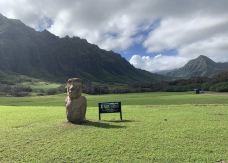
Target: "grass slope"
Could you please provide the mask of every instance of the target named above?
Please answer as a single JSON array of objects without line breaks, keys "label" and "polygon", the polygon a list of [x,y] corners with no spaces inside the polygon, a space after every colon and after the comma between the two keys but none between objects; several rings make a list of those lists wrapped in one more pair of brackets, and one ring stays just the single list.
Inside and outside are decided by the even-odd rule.
[{"label": "grass slope", "polygon": [[[63,85],[61,85],[61,83],[52,82],[48,81],[44,81],[40,79],[30,77],[23,75],[16,74],[10,73],[4,73],[0,71],[0,95],[4,96],[7,95],[11,95],[12,89],[11,91],[9,90],[13,88],[11,87],[17,87],[24,88],[22,87],[28,88],[28,87],[32,89],[32,92],[29,92],[30,95],[33,95],[46,94],[52,89],[56,89]],[[22,90],[20,91],[16,91],[18,92],[22,92]]]},{"label": "grass slope", "polygon": [[[65,117],[64,99],[62,95],[45,97],[7,98],[0,98],[0,162],[200,162],[214,162],[218,160],[228,160],[228,104],[228,95],[198,95],[179,93],[143,93],[141,94],[129,94],[97,96],[87,96],[89,108],[88,106],[87,118],[91,121],[84,125],[73,125],[66,122]],[[102,121],[98,121],[98,116],[96,103],[102,101],[115,101],[117,100],[123,101],[123,116],[125,120],[121,122],[118,114],[108,114],[102,115]]]}]

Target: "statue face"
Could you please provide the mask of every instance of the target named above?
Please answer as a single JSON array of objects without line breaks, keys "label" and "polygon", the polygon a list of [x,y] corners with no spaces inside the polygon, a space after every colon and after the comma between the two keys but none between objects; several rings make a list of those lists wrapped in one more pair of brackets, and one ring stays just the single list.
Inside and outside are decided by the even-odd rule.
[{"label": "statue face", "polygon": [[71,99],[75,99],[81,96],[82,90],[82,83],[77,81],[68,81],[67,86],[67,91],[68,95]]}]

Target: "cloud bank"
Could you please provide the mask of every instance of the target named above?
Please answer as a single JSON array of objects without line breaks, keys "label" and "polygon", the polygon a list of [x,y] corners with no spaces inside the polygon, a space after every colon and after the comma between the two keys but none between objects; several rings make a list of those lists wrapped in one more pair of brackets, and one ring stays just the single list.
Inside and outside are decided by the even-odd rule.
[{"label": "cloud bank", "polygon": [[[46,29],[58,36],[62,37],[66,35],[73,36],[78,36],[86,39],[90,42],[98,45],[102,48],[109,50],[127,50],[137,44],[141,44],[146,50],[144,54],[132,54],[130,63],[139,68],[154,72],[162,70],[173,69],[184,65],[187,61],[200,55],[205,55],[216,61],[224,62],[228,60],[228,12],[227,8],[228,4],[228,0],[203,0],[199,1],[191,0],[107,0],[70,0],[66,1],[62,0],[41,0],[37,1],[27,0],[0,0],[0,9],[1,13],[8,17],[13,18],[20,19],[28,25],[38,30],[42,30]],[[177,52],[171,55],[168,52],[173,49]]]}]

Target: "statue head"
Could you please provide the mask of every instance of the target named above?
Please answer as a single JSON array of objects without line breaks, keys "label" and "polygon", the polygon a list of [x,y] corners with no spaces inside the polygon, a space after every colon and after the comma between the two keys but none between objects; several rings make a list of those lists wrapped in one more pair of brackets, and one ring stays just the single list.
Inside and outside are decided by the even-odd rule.
[{"label": "statue head", "polygon": [[71,99],[76,99],[80,97],[82,92],[82,80],[78,78],[70,78],[72,79],[68,79],[66,89],[67,87],[67,94],[70,98]]}]

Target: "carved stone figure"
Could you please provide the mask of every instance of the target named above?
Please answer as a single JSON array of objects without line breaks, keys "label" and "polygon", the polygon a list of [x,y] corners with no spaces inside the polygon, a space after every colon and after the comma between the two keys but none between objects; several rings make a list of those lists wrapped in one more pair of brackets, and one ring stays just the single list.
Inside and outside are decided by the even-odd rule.
[{"label": "carved stone figure", "polygon": [[67,91],[67,96],[65,101],[66,103],[66,113],[68,121],[72,123],[80,124],[84,122],[85,122],[86,118],[85,118],[87,106],[87,101],[85,97],[83,96],[81,96],[82,90],[82,83],[81,79],[77,78],[72,78],[67,81],[67,87],[66,85]]}]

